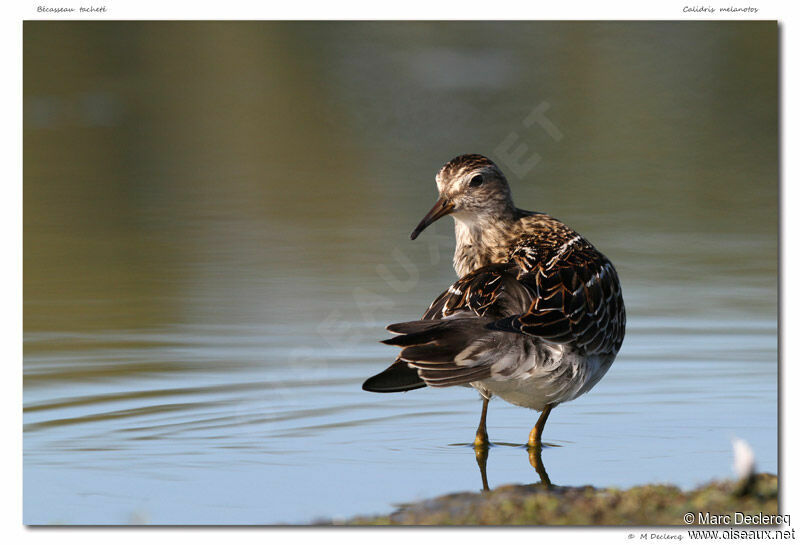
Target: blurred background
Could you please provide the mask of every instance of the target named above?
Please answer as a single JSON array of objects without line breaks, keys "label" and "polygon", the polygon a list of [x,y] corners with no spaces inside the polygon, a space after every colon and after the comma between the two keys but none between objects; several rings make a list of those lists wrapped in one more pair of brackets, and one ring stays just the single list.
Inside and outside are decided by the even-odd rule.
[{"label": "blurred background", "polygon": [[[156,524],[297,523],[390,511],[394,504],[482,486],[470,443],[481,411],[477,393],[463,388],[384,395],[361,392],[361,381],[393,361],[394,349],[379,344],[385,324],[417,318],[454,278],[452,220],[441,220],[413,243],[407,236],[436,198],[433,176],[443,163],[461,153],[482,153],[494,159],[508,175],[518,207],[551,213],[581,232],[617,265],[628,311],[628,335],[615,365],[591,393],[554,411],[548,424],[543,461],[554,485],[620,486],[666,481],[686,488],[731,473],[731,438],[740,436],[753,446],[759,470],[777,472],[778,35],[775,22],[25,22],[24,29],[24,515],[26,524]],[[499,445],[491,450],[487,468],[489,485],[537,482],[525,449]],[[489,434],[493,441],[524,443],[537,414],[496,400],[489,407]],[[543,112],[550,125],[526,122],[534,111]]]}]

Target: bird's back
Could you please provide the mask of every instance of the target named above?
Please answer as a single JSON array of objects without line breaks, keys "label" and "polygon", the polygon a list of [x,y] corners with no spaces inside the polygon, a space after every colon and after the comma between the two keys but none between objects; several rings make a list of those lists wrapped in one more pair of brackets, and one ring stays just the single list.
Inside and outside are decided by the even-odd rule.
[{"label": "bird's back", "polygon": [[561,222],[545,214],[519,211],[519,215],[508,229],[501,262],[484,265],[466,274],[436,298],[420,320],[391,325],[387,329],[400,335],[385,342],[402,348],[399,358],[384,372],[368,380],[363,388],[374,391],[396,391],[428,386],[446,386],[513,377],[522,372],[521,362],[544,361],[553,354],[568,353],[580,358],[599,358],[610,363],[621,345],[625,329],[625,313],[618,276],[611,262],[583,237]]}]

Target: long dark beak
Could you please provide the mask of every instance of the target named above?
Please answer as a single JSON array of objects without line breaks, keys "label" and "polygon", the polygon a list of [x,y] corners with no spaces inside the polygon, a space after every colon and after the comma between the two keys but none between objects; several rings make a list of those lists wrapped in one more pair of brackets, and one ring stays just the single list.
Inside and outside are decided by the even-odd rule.
[{"label": "long dark beak", "polygon": [[442,217],[450,213],[453,209],[454,205],[446,199],[442,197],[436,202],[432,208],[420,222],[411,234],[410,236],[411,240],[415,240],[420,233],[428,226]]}]

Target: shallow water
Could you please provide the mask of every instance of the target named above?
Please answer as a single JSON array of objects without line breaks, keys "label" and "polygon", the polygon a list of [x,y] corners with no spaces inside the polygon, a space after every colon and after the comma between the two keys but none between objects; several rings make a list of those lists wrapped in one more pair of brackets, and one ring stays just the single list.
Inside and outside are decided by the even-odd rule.
[{"label": "shallow water", "polygon": [[[394,504],[482,486],[471,441],[481,409],[477,394],[466,387],[385,395],[362,393],[360,383],[393,360],[393,348],[379,344],[385,324],[416,318],[452,280],[452,221],[445,218],[412,243],[407,235],[436,198],[432,177],[443,161],[464,151],[491,154],[508,173],[518,206],[549,212],[579,230],[612,259],[621,274],[629,324],[623,349],[609,373],[588,395],[555,409],[546,428],[543,461],[553,484],[611,486],[669,482],[685,487],[731,474],[733,436],[752,444],[760,470],[777,472],[777,176],[776,26],[768,23],[310,24],[25,23],[24,280],[24,515],[27,524],[226,524],[299,523],[391,511]],[[487,470],[489,485],[538,481],[524,449],[500,444],[490,451]],[[496,400],[489,405],[489,435],[497,443],[523,443],[537,414]],[[496,156],[504,141],[524,142],[541,160],[522,176]],[[522,121],[541,104],[562,138]]]}]

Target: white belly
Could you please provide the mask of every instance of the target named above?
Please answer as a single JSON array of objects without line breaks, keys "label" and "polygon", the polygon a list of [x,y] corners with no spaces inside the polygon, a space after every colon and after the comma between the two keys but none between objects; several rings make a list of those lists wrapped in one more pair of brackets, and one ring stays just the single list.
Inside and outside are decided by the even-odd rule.
[{"label": "white belly", "polygon": [[547,404],[557,404],[572,400],[589,391],[605,374],[614,360],[616,354],[584,356],[562,346],[552,346],[541,348],[527,360],[519,362],[513,372],[509,374],[507,366],[504,374],[494,373],[492,378],[470,384],[484,394],[495,395],[515,405],[542,411]]}]

